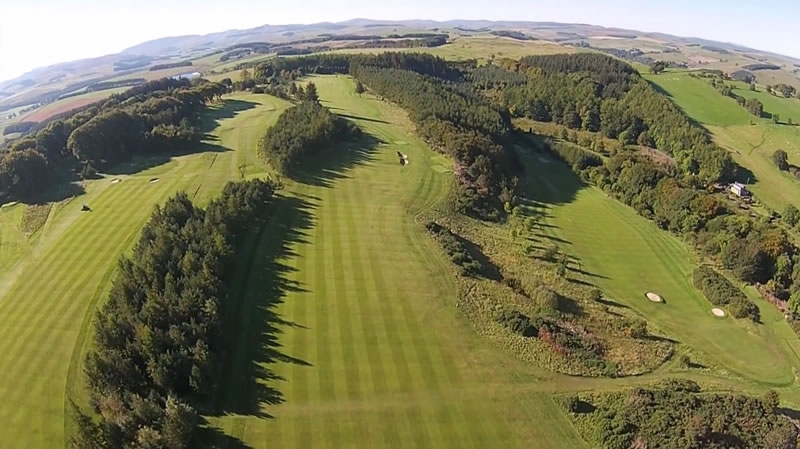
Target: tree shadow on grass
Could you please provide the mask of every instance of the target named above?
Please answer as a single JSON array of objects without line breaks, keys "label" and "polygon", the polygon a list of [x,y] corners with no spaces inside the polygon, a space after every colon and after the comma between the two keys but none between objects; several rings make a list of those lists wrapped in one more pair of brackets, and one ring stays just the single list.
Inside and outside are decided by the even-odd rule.
[{"label": "tree shadow on grass", "polygon": [[569,203],[575,200],[578,191],[586,187],[585,183],[574,173],[570,167],[551,154],[545,142],[537,136],[525,133],[527,138],[526,145],[514,146],[525,172],[521,198],[521,202],[538,210],[544,215],[550,206]]},{"label": "tree shadow on grass", "polygon": [[35,194],[20,198],[20,202],[27,204],[38,204],[38,205],[62,201],[85,193],[84,187],[77,181],[66,181],[57,183],[43,191]]},{"label": "tree shadow on grass", "polygon": [[224,312],[225,352],[218,391],[209,413],[216,415],[234,414],[273,418],[263,410],[264,406],[281,404],[285,399],[276,384],[287,380],[273,372],[272,366],[277,363],[311,366],[309,362],[284,353],[279,339],[285,328],[291,327],[301,331],[307,331],[303,325],[283,319],[277,310],[289,292],[306,292],[303,286],[289,277],[296,270],[285,263],[285,259],[298,256],[292,250],[292,245],[306,243],[306,231],[312,227],[314,205],[305,199],[292,196],[276,195],[268,217],[253,225],[255,229],[244,243],[236,264],[240,269],[236,270],[229,296],[230,303]]},{"label": "tree shadow on grass", "polygon": [[213,449],[251,449],[253,448],[237,438],[226,434],[218,428],[211,426],[207,421],[203,423],[196,429],[191,446],[192,448]]},{"label": "tree shadow on grass", "polygon": [[304,166],[295,170],[289,174],[290,178],[300,183],[323,187],[331,188],[337,180],[348,178],[347,171],[357,166],[365,164],[374,160],[374,152],[379,145],[384,142],[371,134],[365,133],[357,140],[339,143],[328,148],[321,153],[307,159]]},{"label": "tree shadow on grass", "polygon": [[256,108],[258,103],[249,101],[232,99],[224,99],[221,107],[215,108],[208,108],[201,114],[198,127],[201,132],[208,133],[212,131],[219,125],[221,121],[235,117],[240,112]]},{"label": "tree shadow on grass", "polygon": [[155,154],[145,154],[133,156],[130,160],[117,164],[103,171],[111,175],[119,175],[134,174],[170,162],[173,158],[190,154],[209,153],[219,153],[231,150],[217,144],[220,139],[209,133],[218,127],[223,120],[234,118],[238,113],[258,107],[258,103],[243,100],[225,99],[220,107],[208,107],[200,115],[197,126],[199,132],[203,134],[203,141],[191,145],[186,148],[177,151]]},{"label": "tree shadow on grass", "polygon": [[205,141],[202,141],[182,150],[165,153],[146,155],[138,155],[134,156],[129,160],[115,165],[105,170],[104,173],[111,176],[118,175],[132,175],[170,162],[173,158],[192,154],[211,153],[220,153],[233,151],[222,146]]}]

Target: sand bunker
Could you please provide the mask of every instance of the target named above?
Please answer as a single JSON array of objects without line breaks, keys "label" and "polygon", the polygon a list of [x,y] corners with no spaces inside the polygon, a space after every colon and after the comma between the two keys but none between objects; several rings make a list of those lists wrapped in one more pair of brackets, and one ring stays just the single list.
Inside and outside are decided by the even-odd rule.
[{"label": "sand bunker", "polygon": [[718,317],[723,317],[725,316],[725,312],[722,309],[718,308],[713,308],[712,311],[713,314]]},{"label": "sand bunker", "polygon": [[114,179],[110,182],[113,184],[115,184],[121,182],[121,180],[119,179]]},{"label": "sand bunker", "polygon": [[159,178],[153,178],[148,181],[151,183],[155,183],[159,181]]},{"label": "sand bunker", "polygon": [[664,302],[663,298],[661,297],[657,294],[651,292],[647,292],[645,296],[647,297],[647,299],[653,302],[661,303]]}]

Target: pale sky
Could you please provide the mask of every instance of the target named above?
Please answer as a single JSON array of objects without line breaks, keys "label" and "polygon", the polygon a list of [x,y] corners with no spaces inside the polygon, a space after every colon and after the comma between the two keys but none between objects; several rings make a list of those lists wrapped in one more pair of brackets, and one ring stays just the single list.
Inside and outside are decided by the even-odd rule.
[{"label": "pale sky", "polygon": [[800,39],[796,31],[800,21],[800,0],[771,0],[763,3],[739,0],[488,0],[408,0],[396,1],[374,0],[305,0],[288,2],[279,0],[128,0],[0,0],[0,80],[12,78],[34,68],[61,62],[119,52],[123,49],[154,38],[187,34],[203,34],[231,29],[244,29],[266,24],[333,22],[357,18],[396,20],[407,19],[430,19],[434,20],[467,19],[548,21],[591,24],[698,37],[740,44],[800,58]]}]

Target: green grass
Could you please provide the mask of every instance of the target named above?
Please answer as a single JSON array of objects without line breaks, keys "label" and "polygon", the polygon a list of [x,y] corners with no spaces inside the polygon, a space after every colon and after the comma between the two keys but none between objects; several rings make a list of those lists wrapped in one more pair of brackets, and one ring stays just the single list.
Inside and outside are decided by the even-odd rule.
[{"label": "green grass", "polygon": [[687,71],[668,71],[658,75],[644,74],[644,78],[658,86],[670,96],[674,102],[693,118],[704,125],[715,125],[720,126],[748,124],[753,117],[742,107],[737,104],[735,100],[723,96],[710,85],[709,80],[691,77]]},{"label": "green grass", "polygon": [[780,97],[767,93],[765,88],[759,86],[757,91],[752,91],[743,83],[735,83],[736,87],[735,92],[740,95],[746,98],[757,98],[764,106],[764,111],[771,114],[779,114],[781,123],[786,123],[787,119],[791,118],[795,124],[800,124],[800,100],[796,98],[786,98]]},{"label": "green grass", "polygon": [[[224,105],[217,105],[208,115],[209,120],[228,122],[260,120],[262,127],[244,127],[239,136],[224,137],[217,143],[226,147],[228,151],[210,152],[177,157],[166,172],[159,166],[130,175],[114,176],[122,181],[112,185],[109,178],[87,182],[86,193],[61,207],[55,220],[47,223],[41,231],[34,247],[29,249],[27,255],[5,271],[0,279],[0,397],[4,399],[0,409],[0,417],[6,424],[0,434],[4,445],[10,447],[49,448],[62,446],[65,440],[65,391],[81,400],[81,357],[88,340],[89,323],[95,307],[103,300],[120,255],[130,248],[154,206],[178,190],[184,190],[202,202],[217,194],[225,181],[238,179],[237,162],[245,154],[256,151],[252,144],[287,103],[267,96],[228,97]],[[81,204],[90,204],[93,212],[80,212]],[[158,172],[159,183],[148,182]]]},{"label": "green grass", "polygon": [[[519,394],[502,368],[502,358],[487,349],[453,311],[457,291],[448,265],[422,227],[414,221],[414,214],[439,202],[450,188],[451,176],[431,169],[443,161],[408,133],[408,125],[399,109],[370,97],[354,95],[352,81],[343,77],[316,77],[316,82],[325,106],[351,116],[371,136],[382,142],[372,149],[353,143],[352,154],[320,160],[318,168],[301,182],[288,182],[280,215],[259,236],[252,250],[254,263],[241,286],[243,307],[256,312],[243,315],[256,317],[266,301],[273,304],[281,318],[297,326],[283,326],[279,338],[280,352],[292,358],[269,365],[262,360],[258,371],[269,370],[286,381],[271,382],[285,402],[279,405],[248,404],[264,380],[249,381],[250,361],[237,355],[226,375],[221,407],[233,416],[210,418],[216,425],[253,448],[292,447],[528,447],[531,439],[541,448],[584,447],[563,414],[545,394]],[[232,344],[240,353],[247,342],[258,341],[258,318],[237,324],[241,333]],[[283,298],[264,298],[263,277],[280,270],[279,282],[289,286]],[[397,162],[396,150],[408,154],[411,164],[402,168]]]},{"label": "green grass", "polygon": [[543,41],[524,41],[501,37],[491,36],[477,36],[475,37],[460,37],[455,39],[450,43],[442,46],[430,48],[406,48],[402,49],[378,48],[340,49],[331,52],[342,53],[379,53],[395,51],[406,52],[426,52],[450,60],[461,61],[471,59],[476,59],[482,63],[487,62],[493,54],[496,59],[504,58],[519,59],[525,56],[536,54],[551,54],[574,53],[575,49]]},{"label": "green grass", "polygon": [[[582,185],[569,168],[542,155],[527,154],[524,158],[537,205],[545,215],[541,243],[555,242],[563,249],[580,260],[583,270],[590,273],[584,280],[600,287],[608,297],[633,309],[674,338],[703,352],[716,367],[754,383],[786,387],[795,382],[793,368],[800,367],[800,362],[784,343],[792,331],[772,306],[763,301],[757,302],[765,315],[764,325],[757,325],[741,320],[715,318],[710,311],[712,306],[691,284],[692,257],[683,243],[596,188]],[[650,291],[660,294],[666,300],[666,304],[651,303],[643,296]]]},{"label": "green grass", "polygon": [[[319,158],[297,181],[285,180],[272,220],[254,227],[239,255],[226,321],[228,345],[215,412],[207,416],[213,430],[209,438],[227,447],[392,447],[463,448],[504,447],[587,448],[549,394],[556,392],[615,389],[672,375],[666,368],[651,375],[628,379],[585,379],[560,376],[524,364],[484,342],[454,308],[458,293],[449,263],[414,217],[438,204],[452,187],[451,161],[432,152],[413,135],[413,127],[401,109],[367,95],[359,98],[349,77],[315,77],[324,105],[355,120],[368,136],[339,155]],[[47,448],[62,446],[72,428],[65,410],[68,397],[85,402],[82,361],[91,341],[91,316],[106,296],[119,256],[129,250],[153,207],[180,189],[203,204],[218,194],[225,182],[241,178],[239,167],[246,162],[244,177],[264,176],[270,172],[256,156],[257,140],[288,104],[268,96],[244,94],[228,97],[205,114],[206,126],[218,140],[209,141],[201,152],[170,159],[138,159],[100,180],[87,182],[84,195],[55,207],[22,256],[0,275],[0,389],[3,444],[10,447]],[[680,243],[594,189],[581,189],[576,198],[549,206],[550,236],[571,241],[567,251],[582,259],[584,269],[610,278],[590,278],[620,302],[651,318],[657,326],[703,352],[719,367],[743,376],[743,380],[707,373],[683,373],[721,388],[754,391],[791,383],[799,343],[775,311],[764,311],[764,326],[711,318],[709,304],[688,285],[688,255]],[[565,167],[530,163],[532,185],[561,192],[574,187]],[[22,205],[0,211],[0,236],[20,227]],[[665,295],[669,304],[657,307],[643,301],[645,288]],[[396,150],[408,155],[411,164],[402,168],[397,162]],[[91,205],[93,212],[80,212],[81,204]],[[627,229],[618,243],[616,230]]]}]

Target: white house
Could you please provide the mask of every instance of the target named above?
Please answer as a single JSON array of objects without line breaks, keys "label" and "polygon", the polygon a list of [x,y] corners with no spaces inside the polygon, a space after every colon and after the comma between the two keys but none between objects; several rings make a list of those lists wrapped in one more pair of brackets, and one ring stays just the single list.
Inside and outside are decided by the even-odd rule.
[{"label": "white house", "polygon": [[742,197],[746,197],[750,196],[750,193],[743,184],[737,182],[732,184],[731,184],[729,188],[730,191],[738,196]]}]

